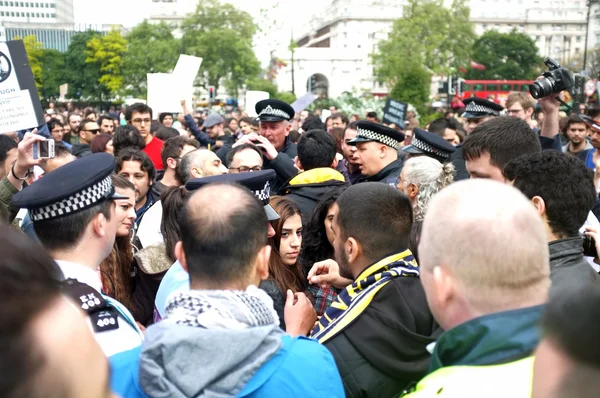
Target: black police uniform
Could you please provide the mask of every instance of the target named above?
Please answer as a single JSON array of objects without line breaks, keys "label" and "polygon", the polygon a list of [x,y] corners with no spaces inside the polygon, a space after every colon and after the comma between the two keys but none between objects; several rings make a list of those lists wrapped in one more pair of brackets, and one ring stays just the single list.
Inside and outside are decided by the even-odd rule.
[{"label": "black police uniform", "polygon": [[413,137],[410,145],[404,148],[402,150],[412,156],[417,156],[424,155],[435,159],[442,163],[448,163],[452,154],[456,151],[454,146],[438,135],[419,128],[413,128]]},{"label": "black police uniform", "polygon": [[[374,122],[364,121],[357,122],[357,137],[347,143],[350,145],[355,145],[364,142],[378,142],[397,150],[400,142],[404,141],[405,135],[401,132]],[[363,177],[358,182],[382,182],[392,186],[396,186],[396,181],[399,176],[403,166],[403,158],[399,158],[390,163],[373,176]]]}]

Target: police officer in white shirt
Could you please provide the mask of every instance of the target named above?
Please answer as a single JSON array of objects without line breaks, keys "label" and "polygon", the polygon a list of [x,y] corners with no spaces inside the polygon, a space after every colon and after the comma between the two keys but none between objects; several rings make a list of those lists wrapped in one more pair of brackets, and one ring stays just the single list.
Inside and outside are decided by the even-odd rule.
[{"label": "police officer in white shirt", "polygon": [[96,339],[111,362],[112,369],[111,384],[113,391],[122,396],[140,396],[137,380],[137,367],[143,336],[130,312],[116,300],[102,294],[102,286],[98,269],[101,262],[111,254],[118,226],[123,222],[116,217],[114,200],[125,199],[114,191],[110,177],[115,167],[115,159],[111,154],[99,153],[78,159],[49,173],[14,196],[13,203],[16,207],[29,209],[35,231],[40,241],[60,267],[64,276],[64,293],[71,297],[87,315]]}]

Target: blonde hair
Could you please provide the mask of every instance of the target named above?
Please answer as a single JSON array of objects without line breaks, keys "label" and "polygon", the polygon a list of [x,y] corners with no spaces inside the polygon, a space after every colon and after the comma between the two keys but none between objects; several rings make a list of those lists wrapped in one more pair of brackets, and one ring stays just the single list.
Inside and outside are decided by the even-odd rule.
[{"label": "blonde hair", "polygon": [[404,183],[406,188],[410,184],[416,185],[419,190],[413,206],[414,212],[414,221],[422,221],[426,214],[429,202],[434,195],[453,182],[455,174],[455,167],[450,163],[442,164],[435,159],[425,156],[418,156],[420,157],[411,158],[405,163],[404,170]]},{"label": "blonde hair", "polygon": [[536,101],[532,98],[530,94],[525,92],[511,92],[508,96],[505,105],[507,109],[516,103],[520,103],[523,109],[526,110],[530,108],[535,108]]},{"label": "blonde hair", "polygon": [[460,294],[469,305],[480,313],[490,313],[540,304],[546,302],[550,281],[549,254],[544,223],[531,204],[520,192],[513,187],[489,180],[468,180],[456,183],[441,192],[432,199],[424,222],[419,253],[421,266],[427,271],[439,266],[445,267],[455,280]]}]

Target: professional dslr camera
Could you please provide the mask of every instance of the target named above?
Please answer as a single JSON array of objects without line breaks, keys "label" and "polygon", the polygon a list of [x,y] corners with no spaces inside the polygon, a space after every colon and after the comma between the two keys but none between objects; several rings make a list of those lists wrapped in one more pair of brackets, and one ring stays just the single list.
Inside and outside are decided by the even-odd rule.
[{"label": "professional dslr camera", "polygon": [[549,70],[543,73],[543,79],[538,80],[529,86],[529,91],[533,98],[537,99],[549,96],[570,88],[574,85],[574,81],[569,71],[559,65],[557,62],[550,58],[545,58],[544,62]]}]

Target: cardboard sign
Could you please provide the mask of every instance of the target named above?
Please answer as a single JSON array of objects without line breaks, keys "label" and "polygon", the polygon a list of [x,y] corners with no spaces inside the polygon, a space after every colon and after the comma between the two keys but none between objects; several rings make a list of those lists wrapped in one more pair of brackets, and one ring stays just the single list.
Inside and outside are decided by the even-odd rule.
[{"label": "cardboard sign", "polygon": [[294,110],[296,113],[300,112],[305,109],[311,104],[319,97],[311,92],[309,92],[307,93],[301,97],[296,99],[291,105],[291,106]]},{"label": "cardboard sign", "polygon": [[255,106],[259,101],[270,98],[269,93],[264,91],[256,91],[250,90],[246,92],[245,103],[245,109],[249,117],[256,117],[258,116],[255,110]]},{"label": "cardboard sign", "polygon": [[22,40],[0,43],[0,134],[39,127],[45,123],[43,112],[25,48]]},{"label": "cardboard sign", "polygon": [[396,101],[388,97],[384,108],[382,122],[386,124],[395,124],[404,127],[404,121],[406,116],[407,110],[407,104],[402,102]]},{"label": "cardboard sign", "polygon": [[194,81],[202,62],[202,58],[181,54],[177,63],[172,73],[151,73],[147,74],[147,103],[152,109],[157,119],[159,114],[164,112],[177,113],[182,111],[180,100],[185,99],[189,107],[191,107],[193,94]]}]

